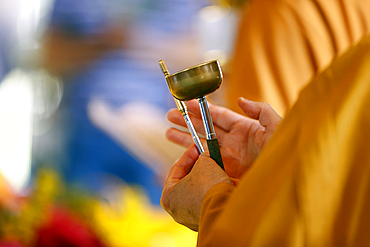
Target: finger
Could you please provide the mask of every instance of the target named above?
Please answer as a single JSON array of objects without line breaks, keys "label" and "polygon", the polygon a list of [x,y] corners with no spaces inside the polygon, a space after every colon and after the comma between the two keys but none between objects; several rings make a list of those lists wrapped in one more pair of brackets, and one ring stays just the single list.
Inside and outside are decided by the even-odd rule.
[{"label": "finger", "polygon": [[[211,114],[213,125],[221,147],[229,137],[229,133],[233,128],[236,124],[238,122],[244,119],[244,121],[248,121],[248,119],[241,115],[233,112],[223,107],[213,105],[209,103],[209,109]],[[191,113],[189,115],[192,120],[194,126],[198,133],[200,133],[204,136],[206,136],[203,120]],[[251,122],[256,120],[250,120]]]},{"label": "finger", "polygon": [[174,128],[169,128],[166,132],[166,138],[171,141],[184,147],[188,148],[193,142],[191,135],[189,134]]},{"label": "finger", "polygon": [[[171,141],[186,148],[193,144],[193,140],[192,136],[188,133],[182,131],[175,128],[171,128],[166,131],[166,138]],[[204,148],[206,147],[206,142],[204,138],[199,138]]]},{"label": "finger", "polygon": [[195,163],[199,156],[198,151],[195,145],[191,145],[184,153],[180,158],[172,167],[167,177],[165,184],[168,185],[174,183],[176,183],[188,174],[191,170],[194,164]]},{"label": "finger", "polygon": [[166,116],[167,120],[174,124],[179,125],[183,127],[186,127],[186,124],[182,115],[177,109],[172,109],[168,111]]},{"label": "finger", "polygon": [[[200,133],[203,137],[206,136],[203,120],[191,113],[189,113],[189,116],[195,129],[199,136]],[[226,139],[224,138],[228,138],[228,135],[229,131],[227,131],[222,128],[221,128],[216,124],[214,124],[214,129],[216,133],[221,145],[222,145],[222,142]],[[216,120],[218,120],[217,117]],[[227,121],[227,119],[224,120]],[[254,119],[253,121],[255,121]]]},{"label": "finger", "polygon": [[[183,127],[187,128],[187,126],[184,120],[184,118],[182,114],[177,110],[175,109],[171,109],[167,114],[167,120],[172,123]],[[192,124],[195,129],[197,133],[202,133],[200,134],[205,135],[205,132],[202,120],[200,118],[189,112],[189,114],[188,114],[191,120]]]},{"label": "finger", "polygon": [[[213,123],[215,126],[225,131],[229,132],[235,124],[237,122],[244,117],[245,116],[243,116],[228,109],[223,107],[214,105],[208,102],[210,112]],[[201,118],[201,116],[198,102],[193,100],[188,102],[187,101],[188,110],[196,116],[200,118]]]},{"label": "finger", "polygon": [[235,187],[239,185],[240,181],[240,179],[234,178],[230,178],[233,183]]},{"label": "finger", "polygon": [[209,104],[209,108],[214,125],[223,130],[229,132],[238,121],[245,117],[241,115],[226,108]]},{"label": "finger", "polygon": [[252,118],[258,120],[262,126],[266,127],[270,125],[274,125],[275,126],[280,122],[281,118],[273,109],[269,104],[261,102],[258,102],[250,101],[242,97],[241,96],[238,100],[238,104],[239,106],[247,116]]},{"label": "finger", "polygon": [[192,100],[188,101],[186,103],[189,113],[190,112],[199,117],[201,117],[200,111],[199,104],[197,99]]},{"label": "finger", "polygon": [[[237,122],[242,119],[245,119],[245,117],[239,114],[233,112],[223,107],[216,106],[209,104],[210,111],[212,119],[214,124],[214,128],[219,140],[221,145],[226,137],[228,133]],[[189,110],[189,116],[196,131],[204,136],[206,135],[205,133],[204,124],[201,118],[200,113],[199,106],[196,100],[187,101],[187,105]],[[181,126],[186,127],[185,122],[181,113],[180,113],[175,109],[171,109],[167,114],[167,119],[173,123]],[[167,138],[172,141],[186,147],[191,144],[188,138],[184,139],[184,137],[181,133],[172,131],[167,134],[177,134],[174,136],[168,135]]]},{"label": "finger", "polygon": [[[168,111],[167,116],[166,116],[168,121],[175,124],[186,128],[187,126],[184,119],[183,115],[176,109],[170,109],[172,110]],[[188,112],[188,114],[194,127],[197,132],[203,134],[204,136],[204,131],[202,119],[191,112]]]}]

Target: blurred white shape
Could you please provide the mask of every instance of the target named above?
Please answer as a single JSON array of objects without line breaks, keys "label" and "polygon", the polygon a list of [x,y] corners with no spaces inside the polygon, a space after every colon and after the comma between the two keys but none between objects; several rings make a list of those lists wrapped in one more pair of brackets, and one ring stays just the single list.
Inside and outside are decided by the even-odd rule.
[{"label": "blurred white shape", "polygon": [[229,59],[233,50],[235,38],[237,31],[239,16],[238,11],[233,8],[214,5],[203,8],[199,13],[196,24],[197,28],[200,45],[200,50],[204,61],[218,59],[222,65],[228,62]]},{"label": "blurred white shape", "polygon": [[39,69],[31,72],[30,75],[30,79],[32,83],[32,87],[34,97],[33,100],[33,118],[34,122],[33,131],[33,135],[36,136],[41,135],[45,133],[51,128],[54,121],[53,116],[59,107],[60,103],[62,99],[63,91],[63,85],[62,80],[43,69]]},{"label": "blurred white shape", "polygon": [[39,55],[40,50],[40,46],[41,38],[45,31],[48,25],[51,13],[54,0],[17,0],[17,9],[16,32],[16,43],[14,47],[14,58],[17,64],[21,66],[29,67],[33,67],[37,66],[42,56]]},{"label": "blurred white shape", "polygon": [[20,45],[30,49],[34,49],[38,48],[38,44],[35,41],[35,36],[38,25],[40,18],[40,14],[41,0],[21,0],[19,3],[19,15],[17,24],[17,28],[18,38]]},{"label": "blurred white shape", "polygon": [[102,100],[94,99],[89,104],[88,109],[88,113],[91,120],[97,127],[103,130],[119,143],[128,151],[147,165],[159,176],[163,178],[167,175],[169,169],[185,150],[184,148],[167,140],[165,136],[165,132],[171,125],[165,118],[166,113],[162,110],[150,104],[142,102],[133,102],[125,105],[118,109],[114,109]]},{"label": "blurred white shape", "polygon": [[32,135],[33,93],[32,84],[28,75],[20,69],[16,69],[9,73],[0,85],[0,172],[5,178],[16,192],[20,192],[26,185],[30,179],[31,165]]}]

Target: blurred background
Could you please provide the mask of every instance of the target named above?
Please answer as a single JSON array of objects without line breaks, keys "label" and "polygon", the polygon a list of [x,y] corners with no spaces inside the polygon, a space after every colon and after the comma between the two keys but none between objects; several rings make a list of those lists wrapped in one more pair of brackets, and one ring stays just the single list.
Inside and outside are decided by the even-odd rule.
[{"label": "blurred background", "polygon": [[[160,206],[159,201],[164,180],[172,164],[180,157],[184,149],[166,140],[164,134],[169,125],[165,118],[166,112],[175,105],[158,64],[160,58],[165,61],[171,73],[209,60],[218,59],[226,75],[238,24],[241,1],[180,0],[0,0],[0,246],[196,246],[196,233],[175,223]],[[223,100],[222,87],[210,99],[221,104]]]}]

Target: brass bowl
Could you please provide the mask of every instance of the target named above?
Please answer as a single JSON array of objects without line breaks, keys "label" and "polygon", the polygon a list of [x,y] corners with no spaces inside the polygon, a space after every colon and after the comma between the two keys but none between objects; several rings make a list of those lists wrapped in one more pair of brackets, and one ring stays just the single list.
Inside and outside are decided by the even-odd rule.
[{"label": "brass bowl", "polygon": [[193,99],[206,95],[213,92],[219,88],[221,84],[222,80],[222,75],[221,68],[217,59],[209,62],[203,63],[198,65],[181,71],[168,76],[166,78],[167,83],[172,95],[176,98],[183,101],[187,101]]}]

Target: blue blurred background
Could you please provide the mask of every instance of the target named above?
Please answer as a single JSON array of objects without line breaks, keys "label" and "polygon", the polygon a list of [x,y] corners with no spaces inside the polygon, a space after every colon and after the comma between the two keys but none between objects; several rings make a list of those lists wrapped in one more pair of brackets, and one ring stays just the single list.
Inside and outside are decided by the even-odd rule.
[{"label": "blue blurred background", "polygon": [[[237,11],[221,1],[193,0],[21,0],[12,1],[0,0],[0,166],[1,178],[5,185],[4,190],[17,197],[29,197],[40,170],[51,168],[70,187],[87,194],[96,195],[102,200],[111,204],[123,193],[116,188],[135,188],[145,200],[149,208],[161,211],[159,203],[163,183],[171,165],[182,153],[184,149],[167,141],[163,134],[169,126],[165,119],[166,111],[175,106],[158,64],[160,58],[165,61],[171,73],[211,59],[218,59],[226,65],[231,52],[238,18]],[[132,246],[153,246],[144,241]],[[194,234],[191,239],[195,241]]]}]

